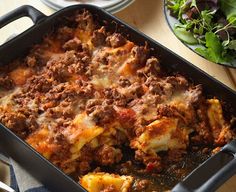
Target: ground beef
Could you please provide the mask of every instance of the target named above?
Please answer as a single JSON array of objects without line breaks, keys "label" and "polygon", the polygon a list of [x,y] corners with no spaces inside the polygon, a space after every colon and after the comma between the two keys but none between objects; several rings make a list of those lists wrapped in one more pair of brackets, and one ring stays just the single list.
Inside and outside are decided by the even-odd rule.
[{"label": "ground beef", "polygon": [[103,27],[98,30],[95,30],[93,33],[92,39],[91,40],[92,44],[96,47],[101,46],[105,44],[106,35],[105,32],[105,28]]},{"label": "ground beef", "polygon": [[137,75],[140,77],[145,77],[153,75],[158,76],[161,72],[160,64],[158,60],[156,59],[158,58],[152,57],[148,59],[147,60],[145,67],[141,68],[142,69],[137,70]]},{"label": "ground beef", "polygon": [[45,93],[49,91],[51,88],[56,82],[51,79],[47,74],[42,74],[33,76],[31,78],[30,77],[24,87],[23,92],[27,93],[34,94],[37,92]]},{"label": "ground beef", "polygon": [[[47,117],[55,119],[61,118],[65,119],[69,118],[71,119],[73,118],[75,114],[74,113],[74,109],[73,104],[77,104],[75,102],[71,102],[73,103],[66,101],[64,101],[55,107],[56,104],[54,102],[51,107],[50,105],[48,108],[44,104],[43,108],[45,111],[46,118]],[[45,104],[47,105],[49,103]]]},{"label": "ground beef", "polygon": [[13,88],[14,86],[14,82],[8,77],[10,76],[3,76],[5,77],[0,77],[0,91],[1,89],[8,90],[9,90]]},{"label": "ground beef", "polygon": [[61,56],[53,58],[47,62],[47,66],[48,74],[55,79],[60,82],[63,82],[68,81],[68,80],[72,74],[75,74],[84,76],[88,68],[87,68],[90,61],[89,55],[85,52],[77,52],[74,50],[70,50],[72,51],[67,51]]},{"label": "ground beef", "polygon": [[54,78],[55,79],[61,82],[65,82],[70,75],[69,71],[68,70],[68,66],[74,64],[74,67],[79,61],[79,60],[78,56],[75,51],[66,51],[64,55],[63,53],[63,56],[60,56],[56,58],[51,59],[47,64],[48,74]]},{"label": "ground beef", "polygon": [[83,162],[79,162],[77,167],[78,173],[83,174],[85,174],[91,169],[90,164],[90,163],[86,161],[81,161]]},{"label": "ground beef", "polygon": [[152,74],[153,75],[158,75],[161,71],[160,64],[157,58],[153,57],[152,57],[148,59],[147,60],[145,67],[144,67],[147,72],[148,74],[148,72]]},{"label": "ground beef", "polygon": [[73,38],[74,32],[74,30],[73,29],[66,26],[59,28],[57,32],[57,36],[58,40],[62,41],[63,42],[69,41],[68,40]]},{"label": "ground beef", "polygon": [[106,41],[108,45],[114,48],[120,47],[124,45],[126,43],[126,39],[120,34],[119,33],[115,33],[111,35],[106,38]]},{"label": "ground beef", "polygon": [[[56,143],[57,145],[57,152],[53,154],[51,158],[53,162],[54,161],[66,161],[67,157],[71,155],[70,151],[71,145],[71,143],[70,145],[64,135],[60,133],[61,132],[57,130],[54,137],[52,142]],[[58,129],[60,129],[59,127]]]},{"label": "ground beef", "polygon": [[78,160],[80,161],[84,161],[91,162],[94,160],[94,151],[89,145],[85,145],[81,150],[80,154],[81,152],[81,154]]},{"label": "ground beef", "polygon": [[94,151],[90,146],[86,145],[81,149],[79,158],[77,160],[77,171],[80,175],[83,174],[81,175],[88,173],[91,169],[91,164],[94,160]]},{"label": "ground beef", "polygon": [[159,82],[158,78],[157,78],[153,76],[149,77],[148,77],[145,82],[145,85],[149,87],[149,92],[153,94],[159,94],[157,95],[163,94],[163,87],[161,83]]},{"label": "ground beef", "polygon": [[86,111],[91,113],[89,113],[89,117],[90,115],[96,123],[96,124],[101,125],[103,125],[110,122],[114,120],[116,112],[115,111],[112,105],[105,101],[100,105],[96,105],[89,110]]},{"label": "ground beef", "polygon": [[73,64],[68,67],[68,69],[69,73],[73,73],[76,74],[81,75],[85,74],[87,70],[87,66],[82,62],[78,62],[78,63]]},{"label": "ground beef", "polygon": [[131,82],[129,81],[130,80],[122,76],[120,76],[119,79],[118,84],[122,87],[126,87],[131,85]]},{"label": "ground beef", "polygon": [[116,188],[114,187],[116,186],[110,185],[109,186],[101,190],[100,192],[118,192]]},{"label": "ground beef", "polygon": [[45,100],[48,101],[53,101],[57,102],[64,101],[73,101],[78,94],[80,87],[75,85],[69,84],[71,83],[65,82],[67,83],[61,83],[56,86],[55,86],[50,90],[46,93],[45,97],[46,96]]},{"label": "ground beef", "polygon": [[152,76],[151,76],[147,78],[145,82],[145,85],[149,87],[148,92],[152,94],[164,96],[167,98],[169,98],[172,94],[174,90],[174,87],[169,83],[168,83],[164,80],[162,80],[156,77]]},{"label": "ground beef", "polygon": [[187,91],[186,92],[187,98],[186,98],[189,105],[191,105],[196,106],[196,107],[200,105],[203,100],[202,91],[202,87],[201,85],[197,85],[197,86],[192,87]]},{"label": "ground beef", "polygon": [[125,128],[129,133],[129,135],[132,135],[132,132],[131,132],[134,126],[136,119],[136,114],[134,110],[125,108],[117,108],[116,111],[118,120],[124,129]]},{"label": "ground beef", "polygon": [[20,133],[21,131],[24,132],[26,125],[26,116],[23,114],[16,112],[10,111],[12,112],[8,111],[10,112],[5,111],[1,111],[0,118],[1,122],[6,126],[9,128],[14,130],[15,132]]},{"label": "ground beef", "polygon": [[94,64],[95,63],[98,63],[104,65],[108,65],[109,60],[108,62],[109,53],[107,52],[102,51],[98,51],[96,55],[93,59]]},{"label": "ground beef", "polygon": [[117,106],[126,106],[126,105],[128,101],[126,96],[120,93],[117,89],[114,88],[110,89],[112,88],[107,88],[104,90],[104,94],[106,98],[111,100],[111,103],[115,104]]},{"label": "ground beef", "polygon": [[188,82],[186,78],[180,75],[175,75],[177,76],[169,76],[166,78],[166,82],[169,83],[176,88],[186,88],[188,86]]},{"label": "ground beef", "polygon": [[128,175],[129,174],[131,169],[132,169],[133,164],[132,161],[128,161],[124,163],[122,163],[119,167],[118,165],[119,169],[119,172],[124,175]]},{"label": "ground beef", "polygon": [[135,158],[138,162],[139,161],[143,162],[146,166],[146,171],[149,172],[159,172],[163,169],[163,165],[162,165],[160,156],[159,156],[156,154],[149,154],[139,150],[135,151]]},{"label": "ground beef", "polygon": [[132,99],[139,98],[144,94],[144,90],[142,85],[140,83],[136,82],[132,84],[128,87],[124,88],[122,92],[125,97],[126,97],[128,101],[131,101]]},{"label": "ground beef", "polygon": [[100,99],[91,99],[87,101],[86,108],[86,112],[89,114],[93,112],[95,106],[97,105],[101,105],[103,101]]},{"label": "ground beef", "polygon": [[137,64],[136,68],[144,67],[145,64],[147,60],[149,53],[148,49],[146,47],[142,46],[136,46],[132,48],[131,53],[133,56],[136,62],[136,66]]},{"label": "ground beef", "polygon": [[137,179],[134,183],[132,189],[133,190],[136,192],[141,192],[148,188],[149,184],[150,184],[150,180],[144,179],[139,180],[141,179]]},{"label": "ground beef", "polygon": [[35,67],[37,63],[37,60],[35,56],[27,56],[25,60],[27,66],[30,67]]},{"label": "ground beef", "polygon": [[183,106],[182,108],[178,108],[174,105],[168,105],[162,104],[157,107],[157,111],[158,117],[162,117],[164,116],[169,117],[173,117],[178,118],[180,122],[178,123],[184,123],[182,124],[190,126],[195,123],[196,123],[196,114],[192,106]]},{"label": "ground beef", "polygon": [[81,14],[76,15],[76,18],[75,19],[78,24],[77,28],[78,28],[85,31],[86,32],[92,32],[94,29],[96,25],[94,22],[94,20],[92,15],[89,11],[85,11]]},{"label": "ground beef", "polygon": [[117,149],[111,146],[105,145],[101,147],[96,151],[96,156],[95,158],[97,162],[101,165],[107,166],[108,165],[114,165],[112,164],[117,163],[121,160],[122,156],[122,153],[120,149]]},{"label": "ground beef", "polygon": [[22,107],[24,108],[21,108],[16,111],[10,111],[4,110],[0,108],[0,122],[17,134],[20,137],[24,139],[26,136],[34,131],[38,128],[38,123],[37,125],[35,114],[31,111],[30,111],[26,108]]},{"label": "ground beef", "polygon": [[76,37],[72,39],[71,39],[68,41],[63,45],[63,49],[67,51],[73,50],[78,51],[82,51],[82,42]]}]

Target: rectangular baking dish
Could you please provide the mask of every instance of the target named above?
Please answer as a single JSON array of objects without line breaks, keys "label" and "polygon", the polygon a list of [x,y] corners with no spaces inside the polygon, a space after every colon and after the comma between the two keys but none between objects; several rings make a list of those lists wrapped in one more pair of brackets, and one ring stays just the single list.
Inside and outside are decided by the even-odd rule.
[{"label": "rectangular baking dish", "polygon": [[[236,93],[232,90],[193,65],[157,42],[151,39],[142,33],[131,27],[105,11],[95,6],[81,4],[63,9],[50,16],[46,16],[41,12],[30,6],[22,6],[0,18],[0,28],[17,19],[24,16],[30,17],[34,23],[33,26],[24,32],[0,46],[0,65],[5,65],[18,57],[22,56],[35,44],[40,42],[44,36],[46,34],[58,26],[62,21],[63,17],[74,13],[76,10],[85,9],[91,12],[101,24],[108,23],[109,30],[121,33],[129,39],[139,45],[143,45],[147,43],[151,49],[151,54],[159,59],[162,66],[167,72],[178,72],[188,78],[196,84],[202,84],[203,86],[204,94],[208,96],[215,96],[226,103],[225,106],[230,109],[229,114],[236,114]],[[0,151],[10,156],[24,167],[31,174],[45,185],[49,189],[52,191],[62,191],[79,192],[85,191],[80,185],[62,172],[38,153],[31,147],[19,138],[7,128],[0,124]],[[204,191],[213,191],[236,172],[233,170],[231,165],[229,174],[221,173],[214,179],[210,183],[206,184],[206,180],[196,186],[192,180],[188,186],[184,186],[186,182],[181,183],[174,188],[173,191],[191,191],[195,190]],[[234,142],[224,148],[223,153],[235,154],[236,150],[236,146]],[[220,168],[222,160],[214,161]],[[208,170],[204,168],[201,174],[207,174]],[[200,189],[200,187],[205,183],[205,187]],[[186,180],[191,180],[191,175]],[[232,167],[236,167],[234,163]]]}]

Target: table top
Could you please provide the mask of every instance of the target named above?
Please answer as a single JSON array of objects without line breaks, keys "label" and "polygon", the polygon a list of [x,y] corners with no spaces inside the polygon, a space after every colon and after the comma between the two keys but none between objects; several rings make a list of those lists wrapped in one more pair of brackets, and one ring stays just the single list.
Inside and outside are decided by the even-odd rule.
[{"label": "table top", "polygon": [[[134,3],[122,11],[114,15],[116,16],[132,26],[133,26],[179,55],[183,57],[190,62],[200,68],[232,89],[236,90],[236,69],[232,69],[224,67],[208,61],[195,53],[188,48],[182,43],[178,40],[172,32],[167,23],[163,11],[163,0],[149,0],[145,1],[141,0],[136,0]],[[22,5],[28,4],[33,6],[42,12],[47,15],[50,15],[55,11],[45,5],[39,0],[10,0],[0,4],[0,16]],[[32,25],[32,21],[28,18],[23,18],[18,20],[11,23],[0,30],[0,44],[2,44],[8,37],[14,33],[18,34],[28,28]],[[236,177],[227,182],[226,184],[219,189],[219,191],[235,191],[236,185]]]}]

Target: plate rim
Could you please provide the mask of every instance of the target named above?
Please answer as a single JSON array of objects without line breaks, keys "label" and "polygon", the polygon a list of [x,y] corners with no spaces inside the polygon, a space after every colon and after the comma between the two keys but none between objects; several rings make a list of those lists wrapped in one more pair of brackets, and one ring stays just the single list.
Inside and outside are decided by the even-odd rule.
[{"label": "plate rim", "polygon": [[[100,7],[103,9],[111,13],[112,14],[114,14],[126,8],[130,5],[136,1],[134,0],[122,0],[122,1],[110,7],[104,8],[106,7]],[[47,0],[41,0],[44,4],[53,9],[57,11],[66,7],[68,6],[63,7],[65,6],[59,6],[51,1]],[[73,6],[72,4],[71,6]]]},{"label": "plate rim", "polygon": [[[53,0],[40,0],[49,6],[51,6],[55,8],[60,9],[67,7],[68,6],[64,6],[57,3],[53,2]],[[123,2],[123,0],[117,0],[114,2],[104,6],[100,6],[99,7],[107,9],[106,8],[112,7]],[[76,3],[76,1],[71,1],[71,4],[67,5],[70,6],[78,4],[82,4],[83,3]],[[94,3],[84,3],[84,4],[88,4],[97,6],[99,5],[97,5]],[[64,1],[66,0],[61,0]]]}]

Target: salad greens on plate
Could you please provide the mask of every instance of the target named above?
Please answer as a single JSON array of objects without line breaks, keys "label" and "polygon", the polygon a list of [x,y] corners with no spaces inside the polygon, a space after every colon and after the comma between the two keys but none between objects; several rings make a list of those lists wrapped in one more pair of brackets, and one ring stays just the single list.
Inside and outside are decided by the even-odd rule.
[{"label": "salad greens on plate", "polygon": [[170,15],[175,17],[179,22],[175,24],[174,28],[173,30],[176,36],[186,44],[191,45],[200,45],[194,50],[199,54],[209,60],[216,63],[225,64],[229,66],[236,67],[236,0],[167,0],[166,8],[170,11]]}]

